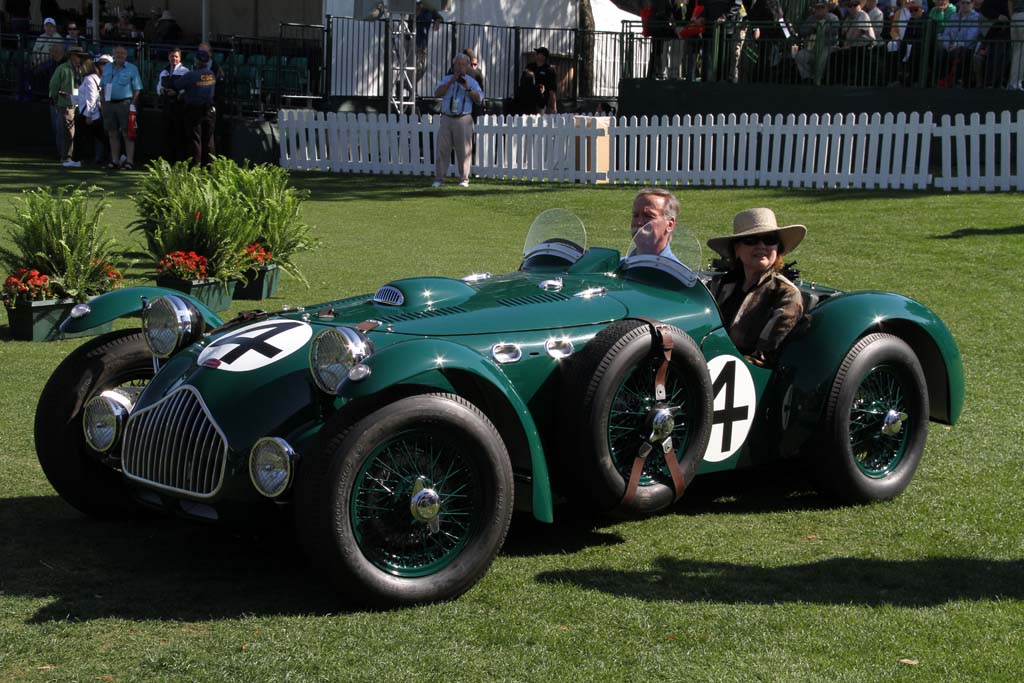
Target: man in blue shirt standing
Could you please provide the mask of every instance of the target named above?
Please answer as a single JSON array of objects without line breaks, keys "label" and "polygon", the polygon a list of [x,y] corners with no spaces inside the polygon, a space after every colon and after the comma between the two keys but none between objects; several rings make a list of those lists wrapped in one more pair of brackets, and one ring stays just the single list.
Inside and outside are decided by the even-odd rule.
[{"label": "man in blue shirt standing", "polygon": [[[119,45],[114,50],[114,62],[106,65],[102,74],[100,86],[103,94],[101,107],[104,126],[109,136],[111,151],[111,163],[107,165],[109,169],[122,168],[126,170],[133,169],[135,141],[135,132],[129,121],[134,119],[137,102],[143,87],[141,77],[135,65],[127,62],[127,52],[125,46]],[[121,139],[124,135],[126,161],[122,166],[118,162],[121,156]]]},{"label": "man in blue shirt standing", "polygon": [[216,120],[216,111],[214,102],[217,79],[210,67],[211,54],[205,50],[199,50],[196,55],[196,68],[183,75],[174,77],[173,81],[175,89],[182,93],[184,108],[185,143],[183,147],[191,155],[192,165],[200,164],[208,166],[215,151],[214,137]]},{"label": "man in blue shirt standing", "polygon": [[473,105],[481,103],[484,97],[481,86],[468,73],[470,66],[469,56],[460,53],[453,60],[451,73],[442,78],[433,95],[441,100],[441,120],[437,140],[435,162],[435,180],[432,187],[441,187],[448,168],[451,151],[454,147],[460,178],[459,187],[468,187],[470,170],[473,133],[473,121],[472,117]]}]

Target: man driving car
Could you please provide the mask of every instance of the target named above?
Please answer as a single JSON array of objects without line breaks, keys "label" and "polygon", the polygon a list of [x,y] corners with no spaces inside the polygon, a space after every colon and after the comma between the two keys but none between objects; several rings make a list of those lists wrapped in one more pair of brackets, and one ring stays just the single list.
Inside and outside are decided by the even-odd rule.
[{"label": "man driving car", "polygon": [[646,187],[639,191],[634,200],[632,210],[631,230],[635,247],[634,254],[649,255],[657,255],[679,261],[669,246],[674,232],[679,211],[679,201],[670,191],[660,188]]}]

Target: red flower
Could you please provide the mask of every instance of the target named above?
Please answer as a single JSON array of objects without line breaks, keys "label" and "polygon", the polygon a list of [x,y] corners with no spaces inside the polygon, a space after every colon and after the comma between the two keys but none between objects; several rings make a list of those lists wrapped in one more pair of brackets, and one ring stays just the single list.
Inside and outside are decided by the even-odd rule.
[{"label": "red flower", "polygon": [[255,262],[256,265],[261,266],[267,265],[273,261],[273,254],[258,242],[255,242],[245,248],[246,255]]},{"label": "red flower", "polygon": [[207,258],[192,251],[186,252],[178,250],[168,254],[157,263],[157,275],[166,274],[185,280],[201,280],[207,278]]},{"label": "red flower", "polygon": [[16,300],[40,300],[54,298],[55,294],[51,289],[48,276],[35,269],[19,268],[15,273],[10,275],[5,279],[2,296],[5,304],[10,307],[16,305]]}]

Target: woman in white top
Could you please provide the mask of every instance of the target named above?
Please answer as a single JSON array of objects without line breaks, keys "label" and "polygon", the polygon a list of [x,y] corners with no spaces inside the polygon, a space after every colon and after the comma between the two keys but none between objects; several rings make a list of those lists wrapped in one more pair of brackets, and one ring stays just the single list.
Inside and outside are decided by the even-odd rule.
[{"label": "woman in white top", "polygon": [[103,69],[106,64],[113,61],[111,55],[102,55],[94,62],[90,59],[86,59],[83,63],[83,71],[85,75],[79,87],[77,105],[81,117],[82,129],[86,138],[91,137],[93,141],[94,151],[94,163],[99,164],[105,163],[107,155],[106,138],[102,127],[100,105],[101,92],[100,85],[100,77]]}]

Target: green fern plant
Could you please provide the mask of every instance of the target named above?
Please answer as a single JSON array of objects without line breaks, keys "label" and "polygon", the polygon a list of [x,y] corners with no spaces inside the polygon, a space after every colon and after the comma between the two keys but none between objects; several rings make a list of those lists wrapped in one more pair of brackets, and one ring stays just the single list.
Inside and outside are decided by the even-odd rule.
[{"label": "green fern plant", "polygon": [[14,210],[12,215],[0,217],[5,222],[12,247],[0,247],[0,263],[9,273],[21,268],[33,269],[48,275],[51,288],[57,296],[82,301],[120,286],[123,280],[121,270],[128,265],[115,240],[108,236],[108,227],[101,223],[103,214],[109,206],[100,187],[68,186],[26,191],[12,202]]},{"label": "green fern plant", "polygon": [[292,259],[296,254],[313,249],[317,243],[312,237],[310,227],[301,221],[300,206],[309,194],[288,186],[288,175],[284,169],[268,165],[251,167],[247,162],[241,166],[227,158],[217,156],[208,168],[190,167],[185,161],[172,165],[161,159],[149,164],[138,191],[133,197],[140,216],[133,229],[145,235],[147,254],[155,263],[173,250],[192,251],[207,257],[209,277],[220,280],[232,277],[243,279],[251,263],[244,249],[258,242],[273,253],[274,261],[284,270],[309,286]]},{"label": "green fern plant", "polygon": [[172,166],[161,158],[148,165],[138,192],[133,197],[141,218],[133,225],[133,230],[144,234],[147,254],[154,264],[173,251],[193,251],[207,258],[208,278],[223,281],[235,277],[241,277],[248,264],[244,252],[245,247],[255,241],[256,230],[246,208],[231,189],[214,184],[203,168],[191,168],[184,161]]},{"label": "green fern plant", "polygon": [[301,219],[301,205],[309,196],[309,192],[289,186],[289,174],[285,169],[269,164],[251,166],[246,162],[240,166],[230,159],[218,157],[208,169],[213,182],[228,192],[233,192],[244,205],[253,222],[256,235],[255,240],[272,253],[274,261],[285,271],[308,287],[308,283],[294,262],[295,255],[315,249],[319,244],[319,240],[312,236],[312,228]]}]

